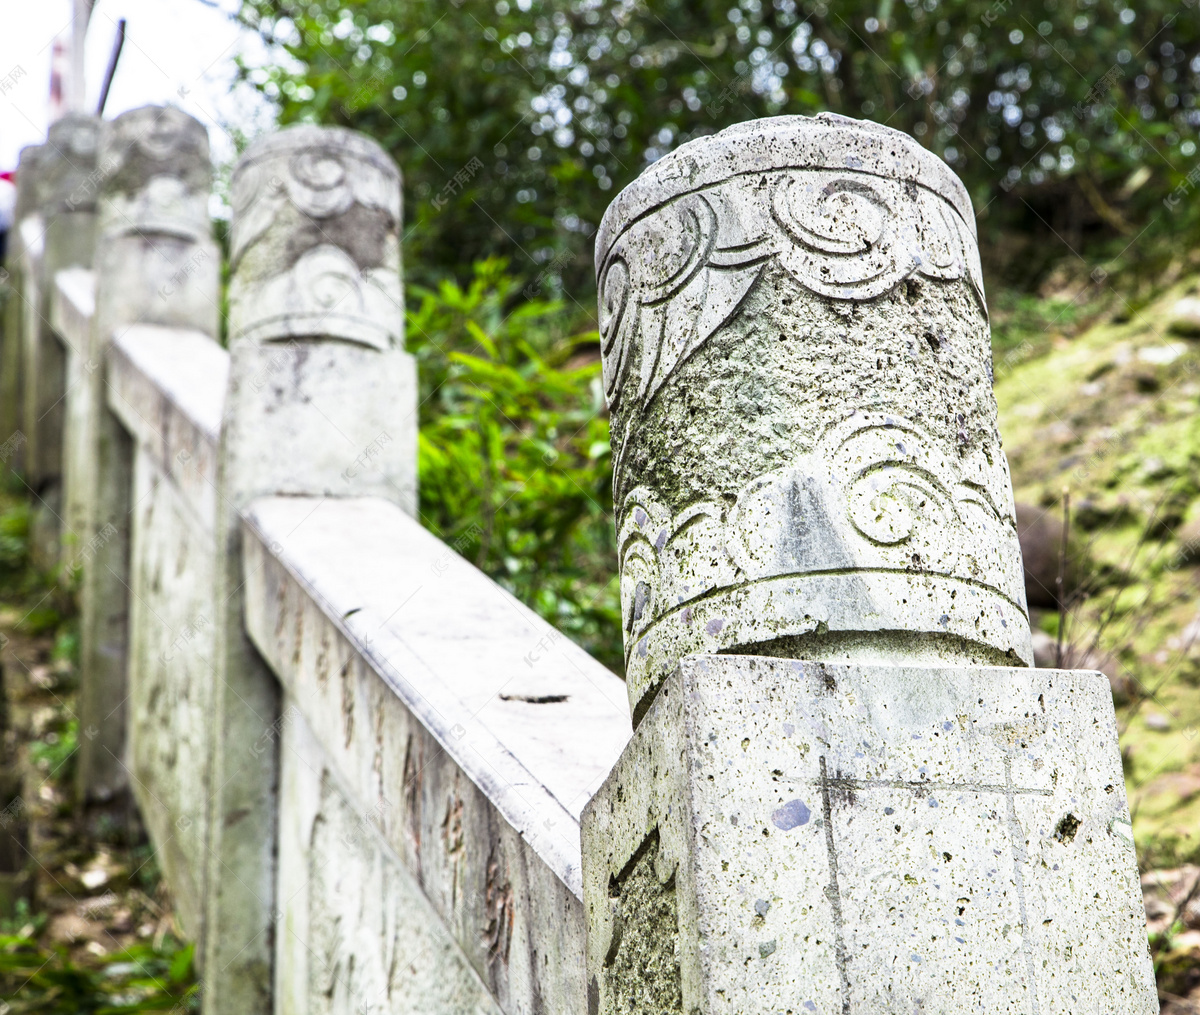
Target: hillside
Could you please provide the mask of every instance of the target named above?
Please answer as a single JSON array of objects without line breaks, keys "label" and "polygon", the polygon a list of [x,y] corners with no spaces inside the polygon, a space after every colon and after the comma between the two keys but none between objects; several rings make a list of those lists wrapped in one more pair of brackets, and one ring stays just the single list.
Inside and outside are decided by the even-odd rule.
[{"label": "hillside", "polygon": [[[1043,529],[1041,542],[1035,539],[1026,565],[1052,577],[1056,573],[1064,488],[1071,496],[1068,585],[1074,588],[1065,628],[1068,664],[1103,668],[1113,682],[1135,832],[1143,869],[1200,860],[1200,609],[1200,344],[1180,315],[1198,282],[1181,282],[1140,310],[1119,302],[1103,310],[1077,304],[1041,304],[1039,325],[997,322],[996,397],[1017,500]],[[1051,663],[1059,617],[1051,602],[1033,617],[1043,661]]]}]

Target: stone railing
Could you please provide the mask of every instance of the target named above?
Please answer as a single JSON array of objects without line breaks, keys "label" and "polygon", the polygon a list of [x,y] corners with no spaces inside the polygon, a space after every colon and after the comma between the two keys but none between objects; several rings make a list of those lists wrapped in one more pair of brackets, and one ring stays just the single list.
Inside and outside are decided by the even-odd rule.
[{"label": "stone railing", "polygon": [[173,109],[144,108],[110,122],[60,121],[46,146],[26,151],[20,166],[21,221],[9,266],[14,288],[0,365],[7,458],[34,490],[39,564],[81,570],[82,666],[79,796],[93,810],[120,810],[131,795],[155,846],[184,930],[198,942],[206,1012],[585,1011],[580,815],[630,737],[624,683],[422,528],[415,515],[416,378],[404,347],[399,261],[400,187],[394,164],[369,140],[343,132],[294,127],[252,146],[235,173],[229,352],[218,344],[219,256],[210,235],[208,145],[201,125]]},{"label": "stone railing", "polygon": [[206,216],[211,173],[204,129],[175,109],[143,108],[106,123],[73,117],[23,157],[0,373],[4,458],[33,489],[38,562],[83,574],[79,800],[88,811],[118,813],[135,800],[202,966],[204,1011],[224,1015],[406,1011],[431,1013],[1157,1011],[1108,684],[1096,674],[1028,670],[1030,640],[1008,478],[990,389],[988,331],[970,204],[953,173],[902,134],[837,118],[762,120],[680,148],[616,199],[597,236],[601,342],[612,423],[628,684],[610,673],[421,527],[416,515],[416,381],[404,344],[398,171],[373,141],[345,131],[295,126],[254,143],[233,172],[228,351],[218,344],[219,259]]}]

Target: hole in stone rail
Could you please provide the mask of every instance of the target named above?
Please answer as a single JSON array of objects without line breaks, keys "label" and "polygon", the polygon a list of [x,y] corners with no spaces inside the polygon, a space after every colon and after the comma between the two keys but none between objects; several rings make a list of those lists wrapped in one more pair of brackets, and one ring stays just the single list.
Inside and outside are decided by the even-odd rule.
[{"label": "hole in stone rail", "polygon": [[1082,824],[1081,820],[1072,813],[1068,813],[1057,825],[1055,833],[1055,839],[1064,843],[1068,843],[1074,840],[1077,831]]},{"label": "hole in stone rail", "polygon": [[562,703],[567,701],[569,696],[565,694],[532,695],[514,694],[499,694],[500,699],[504,701],[514,701],[535,704],[545,704]]}]

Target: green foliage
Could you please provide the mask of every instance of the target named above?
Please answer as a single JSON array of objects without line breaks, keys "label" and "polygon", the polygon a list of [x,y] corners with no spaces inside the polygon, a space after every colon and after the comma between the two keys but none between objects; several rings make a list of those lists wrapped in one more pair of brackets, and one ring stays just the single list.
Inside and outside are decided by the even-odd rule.
[{"label": "green foliage", "polygon": [[168,939],[160,949],[146,942],[107,957],[99,969],[83,967],[72,962],[62,950],[47,950],[22,935],[0,935],[0,1000],[4,1000],[6,1015],[34,1013],[41,1015],[75,1015],[81,1013],[112,1015],[140,1012],[170,1012],[178,1015],[199,1010],[199,994],[193,979],[193,945],[181,946]]},{"label": "green foliage", "polygon": [[80,641],[77,621],[73,618],[60,625],[56,632],[54,647],[52,651],[52,659],[57,662],[68,662],[77,667],[79,660]]},{"label": "green foliage", "polygon": [[30,511],[28,503],[23,500],[0,512],[0,582],[7,583],[24,571],[28,562],[29,544]]},{"label": "green foliage", "polygon": [[57,608],[49,603],[36,605],[26,613],[19,626],[23,631],[32,635],[48,634],[56,631],[63,619],[62,615]]},{"label": "green foliage", "polygon": [[18,897],[15,902],[12,918],[0,918],[0,937],[8,936],[22,937],[39,934],[43,931],[48,920],[47,914],[33,912],[27,899]]},{"label": "green foliage", "polygon": [[418,359],[421,386],[420,473],[422,522],[458,551],[610,666],[621,668],[617,572],[611,514],[608,422],[600,386],[597,335],[569,335],[573,315],[558,302],[545,300],[507,275],[502,260],[477,263],[474,277],[466,289],[446,280],[435,289],[416,288],[410,293],[407,343]]},{"label": "green foliage", "polygon": [[[1135,266],[1148,237],[1195,233],[1200,210],[1187,175],[1196,165],[1200,63],[1200,20],[1193,0],[878,0],[484,0],[243,0],[240,18],[283,47],[292,59],[246,73],[279,107],[283,121],[309,120],[353,126],[381,140],[406,174],[407,256],[418,280],[459,272],[485,254],[505,253],[526,277],[563,253],[553,272],[582,300],[589,286],[589,239],[611,197],[649,162],[690,139],[757,116],[827,110],[884,122],[914,135],[951,164],[968,185],[987,234],[983,255],[1006,262],[1012,276],[1028,282],[1069,249],[1118,254]],[[1002,230],[1014,228],[1043,242],[1016,242]]]},{"label": "green foliage", "polygon": [[1080,300],[1041,299],[1035,296],[1011,290],[1005,290],[994,294],[990,300],[992,319],[992,346],[994,358],[1003,357],[1024,345],[1031,345],[1042,351],[1051,336],[1057,333],[1070,332],[1097,310],[1095,306]]},{"label": "green foliage", "polygon": [[60,730],[47,732],[41,739],[32,742],[29,746],[29,759],[44,775],[69,784],[78,745],[78,721],[70,718]]}]

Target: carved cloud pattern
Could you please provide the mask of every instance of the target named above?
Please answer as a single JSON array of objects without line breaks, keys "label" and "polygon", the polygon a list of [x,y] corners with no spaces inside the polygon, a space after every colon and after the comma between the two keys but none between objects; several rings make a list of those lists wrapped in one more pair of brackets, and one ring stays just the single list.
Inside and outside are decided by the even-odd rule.
[{"label": "carved cloud pattern", "polygon": [[[767,177],[757,174],[743,175],[665,203],[627,228],[605,253],[600,276],[600,325],[605,393],[611,408],[633,385],[626,376],[640,348],[640,371],[635,393],[642,402],[651,400],[673,371],[732,317],[770,260],[775,259],[801,286],[829,298],[858,301],[874,299],[914,274],[947,281],[968,276],[982,312],[986,314],[978,252],[969,228],[947,201],[921,186],[850,171],[792,170]],[[769,201],[758,192],[769,189]]]},{"label": "carved cloud pattern", "polygon": [[1006,460],[978,450],[969,455],[945,454],[931,435],[911,420],[882,412],[857,412],[824,431],[812,451],[783,469],[760,476],[741,489],[730,507],[716,501],[694,502],[673,515],[647,487],[637,487],[623,499],[618,544],[623,619],[627,651],[653,622],[670,611],[713,592],[780,575],[813,573],[841,569],[917,570],[972,581],[988,574],[994,587],[1024,611],[1023,582]]}]

